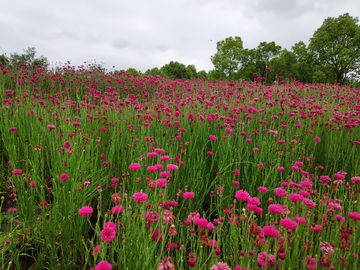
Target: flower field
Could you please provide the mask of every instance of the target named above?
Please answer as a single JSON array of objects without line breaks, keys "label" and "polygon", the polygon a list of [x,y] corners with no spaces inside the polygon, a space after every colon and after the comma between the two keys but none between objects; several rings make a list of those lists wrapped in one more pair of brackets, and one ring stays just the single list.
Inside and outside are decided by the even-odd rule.
[{"label": "flower field", "polygon": [[260,80],[249,82],[210,81],[206,79],[172,80],[159,77],[134,76],[121,72],[105,72],[101,69],[86,67],[74,67],[68,64],[54,70],[24,64],[15,70],[1,66],[0,81],[1,108],[0,131],[0,190],[1,194],[0,269],[156,269],[160,270],[183,269],[239,270],[244,269],[360,269],[360,223],[360,90],[337,85],[305,84],[294,81],[281,81],[272,85],[263,85]]}]

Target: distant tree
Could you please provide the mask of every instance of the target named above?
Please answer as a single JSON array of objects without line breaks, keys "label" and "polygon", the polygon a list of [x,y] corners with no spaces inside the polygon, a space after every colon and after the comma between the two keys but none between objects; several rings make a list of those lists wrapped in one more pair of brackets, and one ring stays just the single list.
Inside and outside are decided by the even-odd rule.
[{"label": "distant tree", "polygon": [[149,76],[159,76],[163,75],[160,69],[156,67],[155,67],[151,69],[148,69],[144,74],[144,75]]},{"label": "distant tree", "polygon": [[0,55],[0,62],[3,66],[7,66],[8,65],[8,61],[9,61],[5,54],[1,54],[3,55]]},{"label": "distant tree", "polygon": [[224,40],[217,42],[217,48],[216,46],[217,51],[215,55],[211,56],[211,60],[219,74],[225,74],[225,77],[230,80],[235,80],[234,76],[239,69],[240,64],[240,60],[243,49],[243,42],[241,38],[237,36],[235,38],[229,37]]},{"label": "distant tree", "polygon": [[207,75],[207,79],[209,79],[213,81],[216,81],[221,78],[226,78],[226,74],[223,72],[216,69],[212,70],[210,70]]},{"label": "distant tree", "polygon": [[46,57],[42,56],[36,58],[36,51],[35,47],[29,47],[26,51],[24,48],[24,54],[12,53],[9,60],[11,66],[15,66],[19,65],[19,62],[22,63],[44,68],[48,68],[49,64],[49,63]]},{"label": "distant tree", "polygon": [[125,72],[128,74],[135,75],[141,75],[141,72],[136,70],[137,69],[132,68],[128,68]]},{"label": "distant tree", "polygon": [[199,78],[207,78],[207,72],[204,70],[202,70],[198,72],[197,73],[196,77]]},{"label": "distant tree", "polygon": [[309,48],[313,53],[316,60],[319,64],[324,66],[326,65],[333,70],[336,75],[337,81],[343,84],[345,81],[349,73],[359,72],[360,64],[360,27],[358,24],[358,18],[353,18],[347,13],[336,18],[329,17],[325,19],[321,27],[316,30],[313,36],[310,40]]},{"label": "distant tree", "polygon": [[197,71],[195,65],[188,65],[186,68],[186,78],[188,79],[193,78],[197,78]]},{"label": "distant tree", "polygon": [[176,62],[171,61],[169,64],[165,64],[160,70],[162,74],[167,75],[172,78],[179,79],[187,78],[186,77],[187,70],[185,65],[180,63],[176,61]]}]

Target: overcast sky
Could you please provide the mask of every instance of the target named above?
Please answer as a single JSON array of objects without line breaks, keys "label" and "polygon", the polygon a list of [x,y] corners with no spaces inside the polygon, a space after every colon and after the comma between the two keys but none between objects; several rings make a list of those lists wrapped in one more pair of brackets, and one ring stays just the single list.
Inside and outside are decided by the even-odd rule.
[{"label": "overcast sky", "polygon": [[276,44],[288,49],[297,42],[304,41],[307,45],[315,30],[319,28],[327,17],[335,17],[347,13],[354,17],[360,17],[360,0],[175,0],[143,0],[139,1],[107,0],[1,0],[0,17],[0,47],[8,55],[14,52],[20,53],[28,47],[35,47],[38,54],[47,57],[52,65],[69,61],[76,66],[84,65],[84,62],[101,63],[110,71],[114,65],[116,70],[132,67],[143,72],[154,67],[160,67],[172,61],[177,61],[186,65],[194,64],[198,71],[214,69],[209,56],[216,54],[216,42],[231,36],[241,36],[245,48],[254,48],[264,41],[268,42],[275,41]]}]

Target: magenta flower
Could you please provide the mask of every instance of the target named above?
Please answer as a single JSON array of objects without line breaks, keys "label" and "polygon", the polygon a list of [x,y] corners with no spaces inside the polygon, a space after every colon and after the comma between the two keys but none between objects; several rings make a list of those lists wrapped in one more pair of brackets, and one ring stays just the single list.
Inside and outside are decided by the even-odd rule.
[{"label": "magenta flower", "polygon": [[214,265],[209,269],[212,270],[231,270],[231,269],[227,264],[227,263],[220,262],[216,265]]},{"label": "magenta flower", "polygon": [[55,130],[57,128],[53,125],[48,125],[47,128],[51,130]]},{"label": "magenta flower", "polygon": [[211,140],[216,141],[217,139],[217,137],[213,135],[210,135],[209,137]]},{"label": "magenta flower", "polygon": [[123,207],[118,205],[119,206],[116,206],[112,207],[111,212],[117,214],[124,212],[123,211]]},{"label": "magenta flower", "polygon": [[110,227],[105,227],[101,232],[100,234],[102,241],[106,242],[110,242],[113,241],[116,236],[116,230],[114,228]]},{"label": "magenta flower", "polygon": [[147,194],[141,192],[137,192],[133,194],[133,197],[134,201],[142,202],[147,200],[148,198]]},{"label": "magenta flower", "polygon": [[172,170],[173,170],[177,171],[178,170],[178,166],[177,165],[169,164],[167,165],[167,169]]},{"label": "magenta flower", "polygon": [[274,213],[277,214],[281,214],[283,209],[282,206],[283,205],[277,204],[271,204],[268,208],[269,211]]},{"label": "magenta flower", "polygon": [[209,222],[205,219],[201,218],[196,218],[194,222],[194,224],[200,227],[206,227],[206,226],[208,223]]},{"label": "magenta flower", "polygon": [[306,259],[306,266],[307,268],[312,270],[316,269],[317,265],[317,263],[316,259],[308,255]]},{"label": "magenta flower", "polygon": [[237,190],[235,197],[240,201],[247,201],[249,196],[249,193],[245,191],[241,190],[239,190],[238,192]]},{"label": "magenta flower", "polygon": [[81,208],[80,208],[78,212],[80,216],[81,214],[84,217],[88,215],[92,214],[93,210],[93,208],[89,206],[85,206]]},{"label": "magenta flower", "polygon": [[209,151],[206,153],[211,156],[215,155],[214,154],[213,152]]},{"label": "magenta flower", "polygon": [[287,229],[291,229],[290,230],[294,229],[298,226],[297,222],[293,221],[289,218],[284,218],[286,219],[281,219],[280,222],[281,226],[282,226]]},{"label": "magenta flower", "polygon": [[270,226],[265,226],[263,227],[263,231],[265,235],[265,236],[269,236],[273,238],[275,238],[279,235],[279,231],[276,230],[274,226],[268,225]]},{"label": "magenta flower", "polygon": [[9,131],[16,131],[18,129],[15,127],[11,127],[10,126]]},{"label": "magenta flower", "polygon": [[141,164],[137,163],[132,163],[129,165],[129,169],[132,170],[139,170],[141,166]]},{"label": "magenta flower", "polygon": [[78,122],[73,122],[73,126],[80,126],[80,123]]},{"label": "magenta flower", "polygon": [[111,270],[112,266],[111,263],[110,263],[106,261],[101,261],[103,262],[98,263],[96,267],[95,266],[95,270]]},{"label": "magenta flower", "polygon": [[156,181],[157,186],[159,186],[165,188],[165,187],[167,180],[162,178],[158,179]]},{"label": "magenta flower", "polygon": [[258,187],[258,190],[263,193],[266,193],[268,189],[265,187],[260,187],[262,186]]},{"label": "magenta flower", "polygon": [[289,197],[292,202],[295,202],[300,201],[300,202],[304,200],[303,196],[300,195],[296,193],[292,193],[288,195],[290,196]]},{"label": "magenta flower", "polygon": [[22,170],[20,169],[16,169],[12,171],[12,174],[15,175],[21,175],[22,174]]},{"label": "magenta flower", "polygon": [[278,166],[277,171],[281,172],[279,171],[284,171],[286,169],[283,167],[279,167]]},{"label": "magenta flower", "polygon": [[282,188],[278,188],[274,190],[276,196],[279,197],[285,197],[287,193],[286,190],[285,190]]},{"label": "magenta flower", "polygon": [[68,174],[64,173],[60,175],[60,180],[63,181],[67,181],[69,177]]},{"label": "magenta flower", "polygon": [[318,143],[322,140],[318,137],[315,137],[315,141]]},{"label": "magenta flower", "polygon": [[236,176],[239,176],[240,174],[239,170],[237,169],[235,169],[234,172]]},{"label": "magenta flower", "polygon": [[262,252],[258,254],[258,266],[260,267],[264,267],[264,266],[268,267],[268,266],[276,264],[275,263],[275,259],[274,255],[268,254],[266,253],[268,252]]},{"label": "magenta flower", "polygon": [[189,199],[194,198],[194,192],[186,192],[183,194],[183,198],[186,200]]}]

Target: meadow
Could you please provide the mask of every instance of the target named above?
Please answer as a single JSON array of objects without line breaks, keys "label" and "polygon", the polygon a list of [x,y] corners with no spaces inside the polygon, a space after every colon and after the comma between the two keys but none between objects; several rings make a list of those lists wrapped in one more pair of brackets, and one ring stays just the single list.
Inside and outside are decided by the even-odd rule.
[{"label": "meadow", "polygon": [[120,72],[104,72],[101,68],[63,66],[51,71],[23,63],[17,68],[1,67],[0,80],[1,114],[0,125],[0,188],[1,194],[0,269],[156,269],[160,270],[183,269],[237,270],[250,269],[360,269],[360,239],[360,127],[360,90],[334,84],[306,84],[291,80],[280,80],[271,85],[265,85],[262,78],[249,82],[220,80],[215,82],[206,79],[174,80],[159,77],[135,76]]}]

